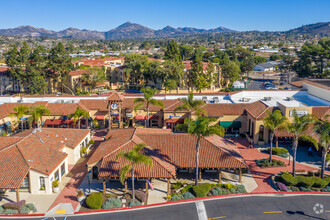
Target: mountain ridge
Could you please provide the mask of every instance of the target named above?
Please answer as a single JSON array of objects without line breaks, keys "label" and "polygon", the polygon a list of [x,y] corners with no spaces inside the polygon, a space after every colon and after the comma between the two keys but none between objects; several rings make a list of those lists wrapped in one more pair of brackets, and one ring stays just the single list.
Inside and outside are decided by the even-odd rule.
[{"label": "mountain ridge", "polygon": [[[46,36],[56,38],[69,38],[87,40],[121,39],[134,38],[152,38],[173,37],[181,35],[209,34],[220,33],[238,33],[239,31],[232,30],[228,28],[220,26],[212,29],[202,29],[191,27],[181,27],[175,28],[168,25],[162,29],[156,30],[147,27],[140,24],[129,22],[125,22],[117,27],[106,32],[83,29],[82,30],[72,27],[59,31],[48,30],[43,28],[37,28],[29,25],[25,25],[14,28],[0,29],[0,35],[5,36],[22,36],[39,37]],[[321,34],[329,36],[330,34],[330,22],[320,22],[318,23],[306,25],[286,31],[274,31],[271,33],[280,33],[303,34]],[[248,33],[252,31],[244,31]]]}]

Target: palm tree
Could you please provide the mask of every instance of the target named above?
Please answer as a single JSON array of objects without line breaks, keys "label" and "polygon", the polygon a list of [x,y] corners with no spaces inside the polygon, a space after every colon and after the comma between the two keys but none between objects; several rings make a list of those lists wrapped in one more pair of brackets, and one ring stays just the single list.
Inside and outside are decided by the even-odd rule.
[{"label": "palm tree", "polygon": [[147,118],[147,122],[145,126],[148,127],[149,127],[149,110],[150,104],[157,106],[159,106],[163,109],[164,109],[164,105],[163,102],[155,99],[153,99],[154,95],[159,91],[157,89],[153,89],[149,87],[145,87],[147,88],[142,88],[141,90],[144,94],[144,98],[136,98],[133,103],[136,104],[134,108],[135,113],[136,112],[144,106],[144,105],[146,101]]},{"label": "palm tree", "polygon": [[308,140],[312,142],[314,142],[314,138],[308,135],[305,135],[303,132],[307,130],[309,125],[312,125],[315,121],[315,120],[312,115],[309,114],[305,115],[299,117],[294,109],[293,114],[294,118],[292,122],[288,124],[287,128],[286,126],[288,132],[292,134],[293,134],[293,163],[292,172],[294,177],[295,175],[295,168],[296,154],[298,146],[298,140],[301,139]]},{"label": "palm tree", "polygon": [[42,121],[42,116],[48,114],[46,115],[50,115],[50,110],[43,105],[38,105],[40,106],[34,106],[30,107],[29,111],[29,115],[31,115],[30,120],[32,121],[30,122],[35,122],[35,123],[39,129],[39,121],[43,122]]},{"label": "palm tree", "polygon": [[282,115],[281,111],[280,110],[276,110],[273,112],[267,110],[268,115],[267,117],[263,119],[264,124],[270,131],[270,155],[269,159],[270,163],[272,159],[272,155],[273,139],[276,131],[284,129],[287,123],[288,122],[286,117]]},{"label": "palm tree", "polygon": [[225,132],[224,128],[219,125],[216,125],[210,126],[210,122],[214,121],[215,120],[210,118],[204,117],[197,117],[199,118],[195,121],[191,120],[189,124],[188,130],[188,134],[189,133],[197,137],[196,146],[196,176],[195,185],[199,184],[198,183],[198,176],[199,156],[200,142],[202,138],[215,134],[220,136],[223,137]]},{"label": "palm tree", "polygon": [[27,114],[28,112],[28,107],[24,105],[18,105],[20,106],[16,106],[12,109],[16,112],[9,115],[12,117],[15,117],[19,120],[21,121],[21,128],[22,132],[24,130],[23,125],[23,116]]},{"label": "palm tree", "polygon": [[[80,118],[83,117],[87,118],[89,117],[89,113],[85,110],[79,107],[77,107],[76,111],[68,116],[70,117],[68,118],[73,118],[74,124],[75,126],[77,119],[78,121],[78,129],[80,129]],[[88,123],[86,119],[86,126],[88,129]]]},{"label": "palm tree", "polygon": [[145,164],[147,167],[152,168],[153,162],[152,164],[152,159],[148,156],[141,153],[141,151],[146,145],[143,143],[136,145],[133,149],[127,152],[119,152],[116,156],[116,161],[121,157],[128,161],[128,164],[121,168],[119,172],[121,184],[122,183],[123,185],[126,178],[128,172],[131,171],[132,184],[132,188],[133,200],[135,199],[134,186],[134,179],[135,165],[140,164]]},{"label": "palm tree", "polygon": [[[206,115],[207,114],[206,110],[201,107],[206,104],[205,103],[205,102],[201,100],[194,100],[193,95],[192,91],[190,94],[189,92],[188,98],[184,98],[180,100],[184,101],[182,105],[175,108],[174,110],[174,114],[178,111],[188,111],[188,119],[191,119],[191,112],[194,111],[195,111],[197,115],[202,115],[202,114]],[[189,127],[189,122],[188,125]]]},{"label": "palm tree", "polygon": [[322,150],[322,161],[321,178],[324,178],[324,173],[326,161],[326,158],[327,154],[330,150],[329,146],[330,144],[330,124],[327,118],[327,116],[325,120],[326,121],[321,121],[317,122],[314,128],[315,132],[319,135],[319,142],[318,146],[321,146]]}]

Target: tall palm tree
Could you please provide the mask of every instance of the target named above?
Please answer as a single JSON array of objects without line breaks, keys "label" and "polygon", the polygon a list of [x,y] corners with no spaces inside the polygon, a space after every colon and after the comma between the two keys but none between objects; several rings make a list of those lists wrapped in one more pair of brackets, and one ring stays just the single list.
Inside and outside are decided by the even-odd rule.
[{"label": "tall palm tree", "polygon": [[[78,121],[78,129],[80,129],[80,120],[83,116],[84,117],[87,119],[89,117],[89,113],[85,110],[79,107],[77,107],[76,111],[68,116],[70,117],[68,118],[73,118],[74,124],[75,126],[77,119]],[[88,123],[86,119],[86,126],[88,129]]]},{"label": "tall palm tree", "polygon": [[296,154],[298,146],[298,140],[301,139],[308,140],[312,142],[314,142],[314,138],[308,135],[303,134],[308,128],[308,126],[312,125],[315,121],[315,120],[312,115],[309,114],[301,116],[298,116],[295,110],[294,109],[293,116],[294,118],[292,122],[288,124],[286,128],[289,133],[293,134],[293,163],[292,172],[294,177],[295,175],[295,168]]},{"label": "tall palm tree", "polygon": [[144,98],[138,98],[134,99],[134,106],[135,104],[134,111],[136,112],[143,107],[146,102],[147,118],[147,122],[145,126],[148,127],[149,127],[149,110],[150,104],[157,106],[159,106],[163,109],[164,109],[164,105],[163,102],[155,99],[153,99],[154,95],[159,91],[157,89],[153,89],[149,87],[145,87],[147,88],[142,88],[141,91],[143,92],[144,96]]},{"label": "tall palm tree", "polygon": [[28,112],[28,107],[24,105],[18,105],[20,106],[16,106],[12,109],[16,112],[9,115],[12,117],[15,117],[19,120],[21,121],[21,128],[22,132],[24,130],[23,125],[23,116],[27,114]]},{"label": "tall palm tree", "polygon": [[330,146],[329,148],[330,142],[330,124],[327,118],[327,116],[325,120],[326,121],[321,121],[317,122],[314,128],[315,132],[319,135],[319,140],[318,147],[319,145],[322,149],[322,161],[321,178],[324,178],[324,173],[326,161],[326,157],[328,152],[330,151]]},{"label": "tall palm tree", "polygon": [[117,160],[122,157],[123,158],[128,162],[128,164],[121,168],[119,172],[121,184],[122,183],[123,185],[126,178],[128,172],[131,171],[132,184],[132,188],[133,200],[135,199],[135,194],[134,189],[135,191],[134,183],[134,179],[135,165],[140,164],[145,164],[147,167],[152,168],[153,162],[152,164],[152,159],[148,156],[141,153],[141,151],[146,145],[143,143],[136,145],[133,149],[127,152],[119,152],[116,156],[116,160]]},{"label": "tall palm tree", "polygon": [[210,121],[211,122],[215,120],[210,118],[204,117],[197,117],[199,118],[195,121],[191,120],[189,124],[188,130],[188,134],[189,133],[197,137],[196,146],[196,176],[195,185],[199,184],[198,183],[198,176],[199,156],[200,142],[202,138],[215,134],[220,136],[223,137],[225,132],[224,128],[219,125],[210,125]]},{"label": "tall palm tree", "polygon": [[30,120],[36,124],[39,129],[39,121],[43,122],[42,121],[42,116],[45,115],[50,115],[50,111],[47,107],[43,105],[38,105],[40,106],[33,106],[29,108],[29,115],[31,115]]},{"label": "tall palm tree", "polygon": [[[206,104],[205,103],[205,102],[201,100],[194,100],[193,93],[189,93],[188,98],[184,98],[180,100],[184,101],[182,105],[175,108],[174,110],[174,114],[178,111],[188,111],[188,119],[191,119],[191,112],[194,111],[195,111],[198,116],[203,114],[205,115],[207,114],[206,110],[201,107]],[[189,124],[188,125],[189,127]]]},{"label": "tall palm tree", "polygon": [[273,139],[276,131],[281,130],[283,130],[287,124],[287,118],[284,116],[282,114],[280,110],[276,110],[273,112],[267,110],[268,115],[267,117],[263,119],[264,124],[270,131],[270,155],[269,159],[270,163],[272,159],[272,155]]}]

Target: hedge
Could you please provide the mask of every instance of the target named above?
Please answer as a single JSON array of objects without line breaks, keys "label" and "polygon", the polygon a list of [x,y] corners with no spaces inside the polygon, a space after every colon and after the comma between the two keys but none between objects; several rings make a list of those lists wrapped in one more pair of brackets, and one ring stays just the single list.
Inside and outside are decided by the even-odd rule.
[{"label": "hedge", "polygon": [[184,199],[182,195],[176,194],[178,195],[174,195],[172,196],[170,201],[176,201],[183,200]]},{"label": "hedge", "polygon": [[206,197],[209,192],[211,189],[211,184],[207,183],[203,183],[198,185],[193,186],[192,191],[193,189],[193,194],[197,197]]},{"label": "hedge", "polygon": [[323,179],[319,177],[310,177],[314,182],[313,187],[322,188],[326,187],[329,183],[328,182],[326,179]]},{"label": "hedge", "polygon": [[186,199],[194,199],[195,197],[192,193],[188,192],[186,192],[182,194],[183,198]]},{"label": "hedge", "polygon": [[[281,156],[283,157],[287,157],[289,153],[287,149],[278,147],[277,149],[276,147],[274,148],[273,146],[272,150],[272,154],[275,155]],[[270,148],[268,148],[267,151],[270,152]]]},{"label": "hedge", "polygon": [[303,187],[310,188],[312,185],[313,187],[314,181],[312,178],[303,176],[297,176],[295,177],[297,184],[295,185],[299,187]]},{"label": "hedge", "polygon": [[103,200],[102,195],[101,193],[93,193],[89,195],[88,195],[86,199],[86,203],[89,208],[94,209],[101,209]]},{"label": "hedge", "polygon": [[258,166],[263,168],[268,167],[272,167],[285,166],[285,163],[279,160],[277,160],[273,159],[270,163],[269,160],[270,159],[260,159],[258,160],[259,159],[255,160]]},{"label": "hedge", "polygon": [[4,211],[4,207],[3,209],[2,205],[0,205],[0,214]]},{"label": "hedge", "polygon": [[247,192],[244,186],[245,185],[237,185],[237,191],[240,193],[246,193]]},{"label": "hedge", "polygon": [[290,173],[286,171],[287,172],[283,172],[279,177],[279,180],[282,182],[287,186],[293,186],[297,184],[295,183],[297,183],[295,178]]}]

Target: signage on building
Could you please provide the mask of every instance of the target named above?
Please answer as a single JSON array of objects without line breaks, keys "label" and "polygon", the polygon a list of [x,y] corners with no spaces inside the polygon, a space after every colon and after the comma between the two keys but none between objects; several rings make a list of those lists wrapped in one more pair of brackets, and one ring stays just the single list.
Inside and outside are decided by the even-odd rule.
[{"label": "signage on building", "polygon": [[170,120],[172,118],[181,118],[183,116],[179,115],[169,115]]},{"label": "signage on building", "polygon": [[299,117],[305,115],[309,114],[308,113],[308,111],[302,110],[291,110],[289,113],[290,117],[293,117],[294,116],[294,112],[296,112],[296,113]]},{"label": "signage on building", "polygon": [[133,117],[133,114],[129,113],[128,114],[127,112],[126,117]]},{"label": "signage on building", "polygon": [[111,105],[111,109],[116,110],[118,108],[118,104],[116,103],[112,103]]}]

